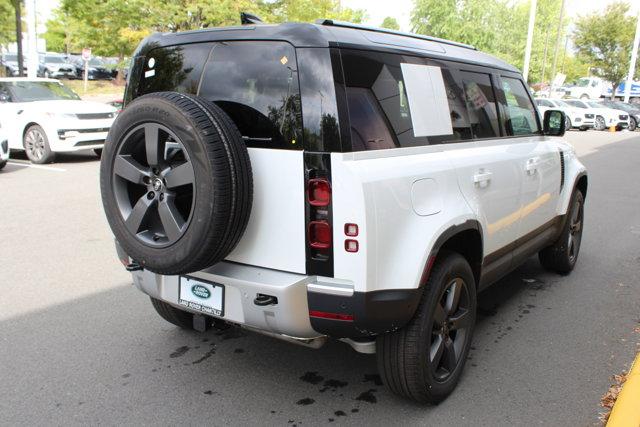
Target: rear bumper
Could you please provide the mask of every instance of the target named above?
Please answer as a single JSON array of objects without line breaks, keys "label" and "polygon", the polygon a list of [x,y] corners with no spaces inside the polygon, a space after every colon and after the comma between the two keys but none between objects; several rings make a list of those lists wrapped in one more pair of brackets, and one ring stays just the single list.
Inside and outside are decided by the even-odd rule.
[{"label": "rear bumper", "polygon": [[[210,268],[191,274],[192,277],[224,285],[224,315],[217,317],[227,321],[274,334],[303,339],[309,339],[325,336],[336,338],[364,338],[395,330],[405,325],[413,317],[423,289],[404,289],[369,292],[354,292],[352,283],[336,279],[303,275],[228,262],[222,262]],[[179,277],[158,275],[147,270],[132,272],[134,285],[144,293],[182,310],[195,312],[179,304]],[[276,297],[277,303],[265,306],[258,305],[254,301],[258,294]],[[128,263],[128,258],[118,246],[119,257]]]}]

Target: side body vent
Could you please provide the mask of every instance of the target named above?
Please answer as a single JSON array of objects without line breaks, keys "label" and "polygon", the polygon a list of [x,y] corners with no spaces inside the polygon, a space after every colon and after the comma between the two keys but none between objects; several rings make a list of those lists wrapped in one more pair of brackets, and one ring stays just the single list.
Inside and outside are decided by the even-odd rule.
[{"label": "side body vent", "polygon": [[561,149],[559,152],[560,158],[561,174],[560,187],[560,191],[561,193],[564,186],[565,180],[565,164],[564,153]]}]

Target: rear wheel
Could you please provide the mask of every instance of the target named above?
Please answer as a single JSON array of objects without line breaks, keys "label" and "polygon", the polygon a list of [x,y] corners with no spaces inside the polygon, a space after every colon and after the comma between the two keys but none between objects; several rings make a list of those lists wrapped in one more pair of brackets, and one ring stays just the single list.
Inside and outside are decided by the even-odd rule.
[{"label": "rear wheel", "polygon": [[584,197],[581,191],[576,189],[573,195],[565,223],[561,234],[555,243],[539,252],[539,259],[542,265],[547,269],[562,274],[567,274],[572,271],[576,264],[581,242],[584,220]]},{"label": "rear wheel", "polygon": [[4,168],[6,166],[7,162],[6,160],[0,160],[0,170]]},{"label": "rear wheel", "polygon": [[164,302],[154,298],[151,298],[152,305],[158,314],[165,320],[183,329],[189,330],[193,329],[193,314],[176,308]]},{"label": "rear wheel", "polygon": [[565,130],[568,131],[572,129],[572,124],[571,119],[567,116],[565,116]]},{"label": "rear wheel", "polygon": [[387,388],[394,393],[424,403],[437,403],[445,399],[456,387],[463,369],[469,349],[475,324],[476,308],[476,290],[474,277],[468,262],[461,255],[451,252],[441,252],[433,268],[423,294],[421,303],[413,319],[402,329],[379,336],[377,340],[377,361],[380,374]]},{"label": "rear wheel", "polygon": [[54,158],[54,154],[51,150],[49,144],[46,134],[42,127],[38,125],[31,125],[26,131],[23,138],[23,145],[27,156],[32,163],[41,164],[52,162]]}]

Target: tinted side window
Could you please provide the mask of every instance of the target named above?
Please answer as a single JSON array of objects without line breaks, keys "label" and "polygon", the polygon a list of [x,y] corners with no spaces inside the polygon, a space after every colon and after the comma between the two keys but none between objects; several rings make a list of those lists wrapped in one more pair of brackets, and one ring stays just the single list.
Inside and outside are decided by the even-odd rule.
[{"label": "tinted side window", "polygon": [[548,107],[554,107],[554,103],[553,105],[550,101],[541,99],[537,99],[535,103],[539,106]]},{"label": "tinted side window", "polygon": [[141,79],[139,95],[162,91],[173,91],[197,95],[202,70],[212,48],[213,43],[201,43],[181,46],[154,49],[149,52],[142,66]]},{"label": "tinted side window", "polygon": [[499,124],[498,120],[494,94],[491,83],[491,79],[489,75],[480,73],[462,71],[460,73],[463,84],[465,97],[472,133],[474,138],[491,138],[499,136]]},{"label": "tinted side window", "polygon": [[301,132],[301,114],[297,64],[294,47],[284,42],[255,42],[230,42],[218,43],[213,49],[204,70],[199,95],[217,104],[234,120],[248,146],[267,148],[302,149]]},{"label": "tinted side window", "polygon": [[[471,138],[467,113],[462,89],[454,75],[443,63],[407,56],[361,51],[341,50],[351,130],[352,150],[357,151],[426,145]],[[413,131],[412,118],[407,95],[407,90],[401,67],[402,63],[440,66],[449,105],[453,133],[449,135],[426,136],[416,137]]]},{"label": "tinted side window", "polygon": [[508,135],[527,135],[539,133],[539,127],[536,118],[536,113],[527,91],[521,80],[508,77],[501,78],[506,104],[502,107],[504,118],[505,128]]}]

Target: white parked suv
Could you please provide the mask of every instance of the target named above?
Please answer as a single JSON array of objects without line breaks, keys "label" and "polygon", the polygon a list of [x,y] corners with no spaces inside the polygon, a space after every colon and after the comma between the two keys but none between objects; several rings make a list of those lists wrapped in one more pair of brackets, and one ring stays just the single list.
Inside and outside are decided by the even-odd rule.
[{"label": "white parked suv", "polygon": [[595,101],[583,100],[566,100],[566,103],[572,106],[595,114],[595,118],[594,129],[599,130],[604,130],[610,127],[615,127],[618,129],[626,129],[629,125],[629,114],[625,111],[620,110],[608,107],[601,103]]},{"label": "white parked suv", "polygon": [[24,150],[32,163],[47,163],[53,161],[56,152],[70,152],[84,150],[93,150],[100,154],[107,133],[117,113],[115,108],[106,104],[80,100],[79,96],[60,82],[52,79],[0,78],[0,116],[3,120],[11,149]]},{"label": "white parked suv", "polygon": [[558,99],[536,98],[535,101],[542,117],[547,110],[559,110],[565,113],[566,118],[566,122],[565,126],[566,130],[577,128],[582,131],[584,131],[594,127],[595,119],[595,113],[587,110],[571,106],[562,100]]},{"label": "white parked suv", "polygon": [[119,258],[132,273],[135,285],[149,297],[160,316],[181,328],[202,330],[233,324],[292,342],[319,348],[328,337],[343,340],[359,352],[376,353],[381,377],[390,391],[420,402],[439,402],[452,392],[459,379],[469,351],[476,318],[476,294],[537,253],[544,267],[565,275],[575,267],[580,247],[587,176],[572,147],[563,140],[564,113],[551,109],[541,119],[518,69],[465,44],[326,20],[313,24],[249,25],[243,27],[149,36],[136,50],[126,92],[124,109],[109,132],[101,163],[101,189],[105,213],[114,234]]},{"label": "white parked suv", "polygon": [[6,165],[9,158],[9,154],[8,140],[3,128],[0,122],[0,169],[3,169]]}]

